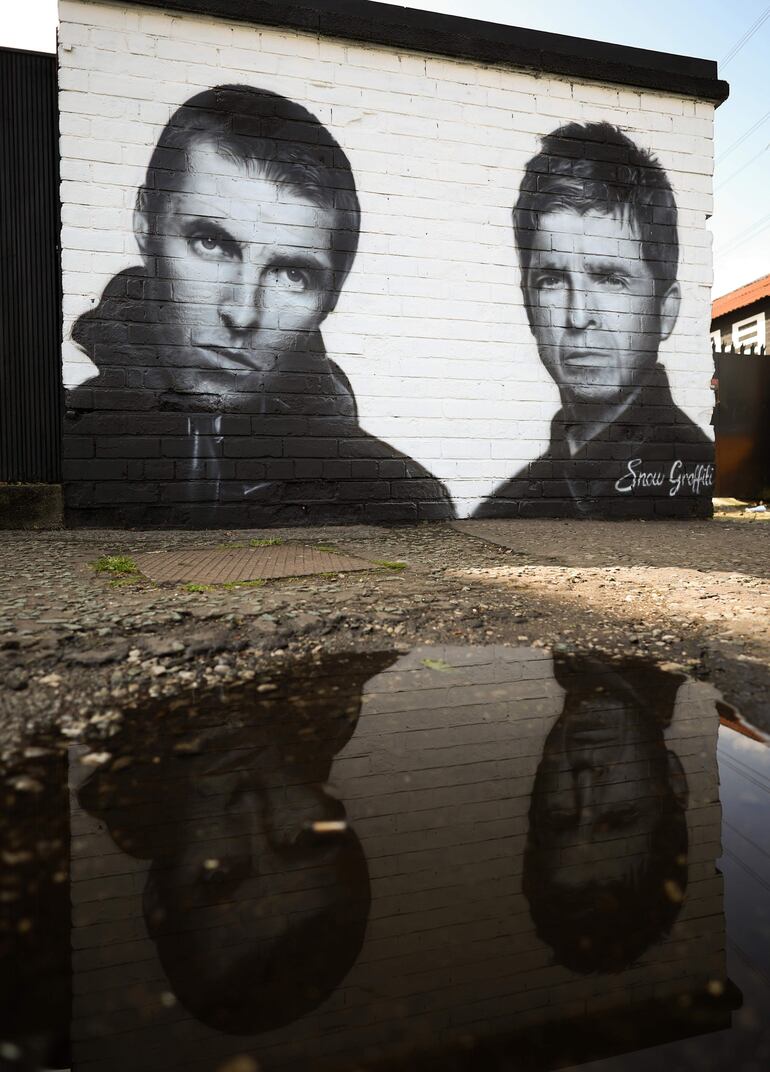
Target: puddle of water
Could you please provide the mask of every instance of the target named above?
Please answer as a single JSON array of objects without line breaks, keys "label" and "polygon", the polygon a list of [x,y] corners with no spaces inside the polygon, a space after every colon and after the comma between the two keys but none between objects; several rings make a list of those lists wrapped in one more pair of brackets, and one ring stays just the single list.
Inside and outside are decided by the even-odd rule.
[{"label": "puddle of water", "polygon": [[0,1068],[37,1069],[43,1067],[64,1067],[68,1063],[71,993],[69,863],[70,857],[67,779],[68,757],[52,741],[30,746],[25,757],[6,772],[0,790],[0,1022]]},{"label": "puddle of water", "polygon": [[767,1034],[770,946],[768,801],[770,758],[765,741],[726,707],[712,687],[640,662],[613,663],[525,648],[443,646],[396,653],[325,657],[287,664],[270,680],[183,701],[157,701],[128,715],[108,741],[30,756],[5,782],[1,900],[3,973],[0,1066],[23,1071],[70,1066],[92,1072],[264,1072],[268,1070],[545,1069],[758,1069],[770,1066]]}]

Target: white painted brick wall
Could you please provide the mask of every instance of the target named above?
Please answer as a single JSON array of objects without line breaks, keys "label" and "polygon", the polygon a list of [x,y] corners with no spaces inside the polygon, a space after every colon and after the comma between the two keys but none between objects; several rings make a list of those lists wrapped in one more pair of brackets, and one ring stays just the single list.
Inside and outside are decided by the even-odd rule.
[{"label": "white painted brick wall", "polygon": [[350,158],[363,210],[359,253],[337,308],[322,328],[328,350],[351,379],[364,427],[426,465],[446,484],[464,516],[505,477],[540,453],[548,439],[549,420],[558,407],[558,392],[540,363],[522,302],[510,215],[526,162],[539,148],[539,138],[566,121],[610,121],[659,157],[674,187],[680,215],[682,309],[674,334],[660,348],[677,404],[706,431],[711,410],[709,329],[712,244],[704,224],[712,207],[713,105],[665,94],[583,82],[284,31],[104,3],[63,0],[60,4],[60,82],[63,226],[64,376],[68,386],[85,380],[93,367],[68,339],[74,320],[97,302],[112,274],[140,262],[131,222],[134,198],[157,138],[168,117],[188,97],[215,84],[244,82],[281,93],[306,106],[329,128]]}]

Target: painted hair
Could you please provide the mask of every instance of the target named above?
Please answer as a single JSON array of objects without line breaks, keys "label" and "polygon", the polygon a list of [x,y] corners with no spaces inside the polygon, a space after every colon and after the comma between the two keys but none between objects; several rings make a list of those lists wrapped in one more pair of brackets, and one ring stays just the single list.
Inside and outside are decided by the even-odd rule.
[{"label": "painted hair", "polygon": [[[582,125],[572,122],[543,137],[541,151],[527,162],[518,198],[513,210],[514,232],[524,273],[531,266],[533,238],[542,214],[563,210],[573,211],[580,214],[617,215],[629,219],[640,237],[642,258],[652,274],[656,295],[659,300],[676,280],[679,255],[676,204],[672,188],[665,171],[654,156],[638,146],[617,127],[605,122]],[[527,297],[526,273],[522,282]]]},{"label": "painted hair", "polygon": [[304,107],[278,94],[251,86],[223,85],[196,94],[174,112],[163,129],[150,159],[144,184],[137,191],[136,209],[146,220],[150,239],[157,233],[155,229],[168,197],[177,187],[179,180],[189,169],[189,149],[202,142],[214,142],[217,153],[239,162],[254,162],[265,179],[285,187],[288,193],[301,196],[321,208],[334,210],[338,219],[333,251],[337,264],[335,290],[340,291],[355,259],[360,227],[360,208],[351,166],[346,155],[329,131]]}]

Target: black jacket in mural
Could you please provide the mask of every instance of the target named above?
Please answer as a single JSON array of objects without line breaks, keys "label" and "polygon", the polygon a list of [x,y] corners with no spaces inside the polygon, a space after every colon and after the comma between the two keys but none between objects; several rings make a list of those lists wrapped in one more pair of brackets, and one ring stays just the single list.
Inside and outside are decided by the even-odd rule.
[{"label": "black jacket in mural", "polygon": [[108,285],[97,308],[79,318],[72,336],[98,368],[98,375],[67,393],[64,434],[66,506],[71,523],[238,527],[280,524],[410,521],[453,518],[452,500],[444,486],[418,463],[360,428],[353,391],[343,371],[327,357],[320,332],[312,333],[297,349],[277,354],[271,371],[209,371],[203,388],[200,371],[186,365],[182,349],[163,345],[162,307],[152,294],[153,282],[140,267],[121,272]]},{"label": "black jacket in mural", "polygon": [[656,365],[651,379],[627,408],[576,453],[571,455],[566,433],[571,423],[562,409],[552,420],[549,446],[545,452],[496,489],[474,512],[476,518],[535,517],[654,517],[711,516],[711,498],[714,492],[714,443],[674,404],[664,369]]}]

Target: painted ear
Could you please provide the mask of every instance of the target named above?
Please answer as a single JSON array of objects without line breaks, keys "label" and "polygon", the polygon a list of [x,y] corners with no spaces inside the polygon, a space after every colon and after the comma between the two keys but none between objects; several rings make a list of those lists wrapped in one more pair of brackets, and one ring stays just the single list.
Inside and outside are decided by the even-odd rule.
[{"label": "painted ear", "polygon": [[672,792],[677,803],[683,811],[687,808],[689,797],[689,789],[687,779],[681,763],[677,755],[672,750],[667,750],[668,779]]},{"label": "painted ear", "polygon": [[151,255],[150,248],[150,223],[148,214],[143,210],[139,208],[135,208],[133,215],[133,226],[134,232],[140,252],[143,257],[147,258]]},{"label": "painted ear", "polygon": [[665,292],[660,303],[660,340],[668,339],[673,330],[678,317],[681,301],[681,290],[679,285],[676,281]]}]

